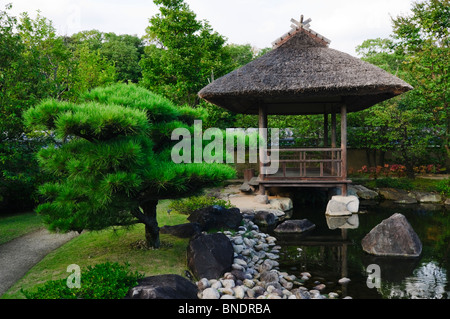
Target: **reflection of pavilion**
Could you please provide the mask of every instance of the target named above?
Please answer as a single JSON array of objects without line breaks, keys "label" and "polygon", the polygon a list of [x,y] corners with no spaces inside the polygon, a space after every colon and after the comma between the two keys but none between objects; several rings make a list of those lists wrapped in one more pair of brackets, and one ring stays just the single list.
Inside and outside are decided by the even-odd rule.
[{"label": "reflection of pavilion", "polygon": [[[340,235],[315,235],[306,233],[301,235],[287,235],[277,234],[277,238],[280,244],[288,246],[296,246],[319,247],[324,259],[325,259],[331,255],[333,262],[340,266],[340,271],[338,275],[342,277],[348,277],[348,255],[347,257],[348,246],[354,244],[346,238],[348,229],[356,229],[359,225],[359,221],[358,214],[353,214],[349,216],[326,216],[328,228],[332,230],[340,229]],[[347,295],[347,285],[341,285],[343,297]]]}]

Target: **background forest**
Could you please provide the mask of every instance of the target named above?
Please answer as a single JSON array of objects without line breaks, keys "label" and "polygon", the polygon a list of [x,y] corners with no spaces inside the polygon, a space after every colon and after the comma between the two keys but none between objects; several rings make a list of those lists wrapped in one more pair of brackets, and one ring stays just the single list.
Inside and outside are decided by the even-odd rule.
[{"label": "background forest", "polygon": [[[36,186],[53,178],[39,169],[35,156],[36,151],[56,140],[51,134],[26,130],[23,121],[22,114],[43,99],[49,98],[76,103],[86,90],[117,83],[134,83],[164,96],[180,106],[203,107],[208,113],[202,128],[257,127],[257,117],[234,114],[200,100],[196,93],[213,80],[256,59],[271,48],[257,49],[248,44],[230,44],[225,37],[214,31],[207,21],[201,21],[183,0],[153,0],[159,7],[159,13],[149,19],[149,25],[143,38],[134,35],[107,33],[96,30],[87,30],[68,36],[59,35],[49,20],[39,14],[33,20],[27,12],[16,17],[10,14],[11,4],[0,9],[0,153],[0,211],[7,209],[29,209],[37,204]],[[392,33],[389,38],[368,39],[356,48],[359,57],[396,75],[412,85],[414,90],[361,112],[350,114],[348,119],[349,147],[366,150],[369,167],[386,165],[385,155],[388,151],[394,161],[388,164],[403,164],[411,177],[419,166],[432,166],[437,173],[450,170],[450,99],[448,90],[450,7],[449,0],[429,0],[411,3],[411,12],[407,15],[392,18]],[[270,116],[269,127],[292,128],[296,143],[303,146],[320,145],[323,138],[317,127],[322,127],[323,116]]]}]

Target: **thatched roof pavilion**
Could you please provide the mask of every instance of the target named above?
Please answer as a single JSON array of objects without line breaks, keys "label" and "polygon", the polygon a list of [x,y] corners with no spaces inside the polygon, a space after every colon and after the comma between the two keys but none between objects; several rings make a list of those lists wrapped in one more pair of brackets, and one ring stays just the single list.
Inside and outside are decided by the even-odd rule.
[{"label": "thatched roof pavilion", "polygon": [[[332,116],[331,148],[322,148],[321,160],[315,159],[315,164],[320,165],[320,172],[316,176],[308,175],[307,169],[313,161],[305,152],[317,152],[319,149],[296,149],[295,159],[282,159],[283,173],[279,176],[268,176],[260,173],[259,183],[263,192],[265,186],[325,186],[329,185],[342,186],[342,191],[346,194],[346,186],[349,182],[346,177],[346,148],[347,140],[346,129],[347,113],[359,111],[413,89],[408,83],[373,65],[345,53],[329,48],[329,40],[309,28],[309,20],[303,23],[303,15],[300,21],[292,20],[291,30],[273,43],[273,50],[242,67],[214,81],[200,91],[199,96],[207,101],[234,112],[246,114],[259,114],[259,128],[267,128],[267,114],[291,115],[304,114],[324,114],[325,136],[328,142],[328,113]],[[336,121],[335,114],[341,112],[341,148],[336,148]],[[301,165],[293,170],[292,162]],[[300,172],[293,175],[289,173],[296,170]],[[329,175],[325,172],[329,167]],[[324,159],[323,154],[329,156]]]},{"label": "thatched roof pavilion", "polygon": [[266,106],[269,114],[322,114],[331,107],[346,104],[348,112],[358,111],[412,89],[408,83],[373,65],[347,54],[328,47],[329,41],[304,25],[300,23],[286,37],[275,43],[274,49],[261,57],[234,71],[214,81],[199,92],[200,97],[212,103],[234,112],[246,114],[258,114],[258,106]]}]

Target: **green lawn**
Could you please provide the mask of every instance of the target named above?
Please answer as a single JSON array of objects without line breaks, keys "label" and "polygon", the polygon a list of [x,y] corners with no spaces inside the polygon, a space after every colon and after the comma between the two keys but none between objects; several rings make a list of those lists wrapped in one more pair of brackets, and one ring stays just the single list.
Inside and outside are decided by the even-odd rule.
[{"label": "green lawn", "polygon": [[[131,271],[138,271],[148,276],[162,274],[178,274],[184,276],[184,272],[187,268],[186,263],[186,250],[189,240],[161,234],[162,249],[156,250],[147,250],[136,248],[136,242],[144,239],[144,227],[141,223],[128,229],[122,228],[111,228],[97,232],[85,232],[48,255],[34,267],[6,293],[1,298],[8,299],[19,299],[24,297],[19,289],[34,290],[40,285],[50,280],[66,278],[71,274],[65,271],[70,264],[78,264],[82,269],[89,265],[94,265],[108,261],[122,263],[129,262]],[[187,216],[173,213],[167,215],[167,207],[170,201],[160,201],[158,208],[158,222],[160,226],[187,223]]]},{"label": "green lawn", "polygon": [[44,227],[42,220],[40,216],[33,212],[26,213],[10,216],[4,217],[0,216],[0,245],[9,241],[13,239],[21,236]]}]

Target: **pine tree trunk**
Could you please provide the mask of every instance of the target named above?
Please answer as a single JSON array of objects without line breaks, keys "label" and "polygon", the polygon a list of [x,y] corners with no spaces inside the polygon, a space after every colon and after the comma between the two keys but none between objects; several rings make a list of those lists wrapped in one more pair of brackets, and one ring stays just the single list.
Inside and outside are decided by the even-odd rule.
[{"label": "pine tree trunk", "polygon": [[158,202],[157,200],[151,200],[153,201],[148,201],[140,205],[143,210],[144,219],[143,222],[145,225],[145,233],[146,243],[148,247],[160,248],[159,227],[158,227],[156,210]]}]

